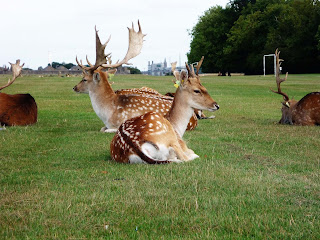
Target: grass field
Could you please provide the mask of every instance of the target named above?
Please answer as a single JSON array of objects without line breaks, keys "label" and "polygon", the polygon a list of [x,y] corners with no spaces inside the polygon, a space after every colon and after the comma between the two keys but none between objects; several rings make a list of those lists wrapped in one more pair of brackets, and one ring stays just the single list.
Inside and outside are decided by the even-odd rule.
[{"label": "grass field", "polygon": [[[0,132],[0,239],[320,239],[320,127],[283,126],[277,123],[281,117],[280,109],[282,97],[271,92],[268,88],[276,86],[274,76],[202,77],[202,83],[220,106],[213,120],[201,120],[195,131],[185,133],[184,140],[201,158],[184,164],[171,164],[158,166],[121,164],[111,161],[109,145],[113,135],[98,132],[103,125],[93,111],[88,95],[75,93],[71,90],[81,78],[76,76],[72,78],[25,76],[3,91],[7,93],[31,93],[38,105],[38,124],[25,127],[12,127]],[[114,89],[147,86],[157,89],[162,93],[175,90],[170,77],[157,77],[133,75],[123,76],[114,76]],[[289,75],[288,80],[282,84],[282,90],[290,96],[299,99],[309,92],[320,91],[320,75]],[[0,75],[0,85],[6,82],[9,76]]]}]

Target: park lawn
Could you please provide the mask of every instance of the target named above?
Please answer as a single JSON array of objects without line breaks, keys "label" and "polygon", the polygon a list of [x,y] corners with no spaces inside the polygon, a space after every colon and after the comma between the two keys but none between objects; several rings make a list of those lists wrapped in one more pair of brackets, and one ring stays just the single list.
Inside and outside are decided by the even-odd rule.
[{"label": "park lawn", "polygon": [[[220,106],[220,110],[214,113],[215,119],[201,120],[194,131],[186,132],[184,138],[189,146],[201,157],[185,164],[151,165],[126,165],[111,161],[109,146],[113,135],[98,132],[103,124],[93,111],[88,95],[73,93],[72,88],[80,81],[81,77],[64,78],[53,76],[41,78],[33,75],[20,78],[2,93],[31,93],[38,105],[38,123],[32,126],[20,127],[9,127],[4,131],[0,131],[0,239],[320,239],[320,233],[320,127],[308,127],[279,125],[282,97],[271,92],[270,87],[275,88],[275,78],[271,76],[202,77],[202,83]],[[149,86],[163,93],[175,90],[171,77],[157,77],[137,75],[117,75],[112,80],[114,89]],[[320,91],[320,74],[304,75],[289,75],[288,80],[282,84],[282,90],[298,100],[311,91]],[[7,81],[8,75],[0,75],[0,86]],[[209,117],[213,113],[205,112]]]}]

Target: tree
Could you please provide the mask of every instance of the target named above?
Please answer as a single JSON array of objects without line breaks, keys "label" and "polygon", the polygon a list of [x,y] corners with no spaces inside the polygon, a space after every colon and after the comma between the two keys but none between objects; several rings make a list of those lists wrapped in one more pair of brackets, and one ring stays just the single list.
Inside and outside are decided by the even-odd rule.
[{"label": "tree", "polygon": [[58,66],[63,66],[67,68],[68,69],[72,68],[74,65],[75,67],[75,65],[71,63],[67,63],[67,65],[65,62],[61,63],[57,62],[52,62],[52,67],[55,68],[60,67]]},{"label": "tree", "polygon": [[190,46],[190,52],[187,54],[188,60],[190,63],[199,61],[203,55],[205,56],[205,60],[202,65],[202,72],[209,72],[220,71],[225,68],[223,50],[225,41],[227,40],[227,34],[232,26],[234,20],[232,14],[232,9],[230,8],[223,9],[222,7],[218,6],[211,8],[205,12],[203,16],[199,18],[198,22],[191,32],[192,40]]},{"label": "tree", "polygon": [[130,74],[141,74],[141,72],[138,68],[132,67],[128,67],[129,71],[130,69]]},{"label": "tree", "polygon": [[[214,67],[207,67],[203,69],[206,71],[214,71],[216,72],[226,70],[236,72],[244,72],[247,74],[262,74],[262,58],[264,54],[269,54],[274,52],[276,48],[280,49],[282,57],[286,61],[282,64],[286,71],[293,73],[314,72],[319,72],[320,66],[320,5],[318,0],[307,0],[303,1],[299,0],[235,0],[230,2],[226,9],[219,7],[215,7],[208,10],[199,20],[192,32],[192,41],[190,45],[191,49],[188,56],[190,63],[199,57],[202,51],[209,63],[206,63]],[[222,25],[227,16],[229,19],[228,24]]]}]

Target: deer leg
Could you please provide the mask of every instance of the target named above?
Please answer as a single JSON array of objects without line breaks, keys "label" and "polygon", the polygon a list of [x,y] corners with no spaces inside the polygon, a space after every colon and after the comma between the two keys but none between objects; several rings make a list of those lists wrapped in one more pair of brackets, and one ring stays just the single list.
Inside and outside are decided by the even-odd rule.
[{"label": "deer leg", "polygon": [[179,144],[183,152],[188,156],[188,160],[190,161],[195,159],[198,158],[200,157],[196,154],[195,154],[193,150],[189,149],[183,139],[179,138],[178,137]]},{"label": "deer leg", "polygon": [[184,161],[188,161],[189,159],[187,155],[183,152],[180,146],[181,145],[173,145],[172,147],[176,155],[178,160]]}]

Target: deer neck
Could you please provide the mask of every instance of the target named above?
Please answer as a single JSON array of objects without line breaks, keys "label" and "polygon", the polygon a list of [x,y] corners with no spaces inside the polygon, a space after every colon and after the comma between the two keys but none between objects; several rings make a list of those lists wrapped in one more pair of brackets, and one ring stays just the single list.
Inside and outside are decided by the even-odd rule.
[{"label": "deer neck", "polygon": [[173,102],[172,106],[167,115],[167,119],[168,119],[174,128],[175,130],[179,135],[181,137],[183,136],[189,122],[190,118],[191,118],[194,111],[194,109],[189,105],[187,101],[188,97],[184,92],[184,91],[178,89],[176,92]]},{"label": "deer neck", "polygon": [[108,81],[104,82],[100,82],[95,86],[90,89],[89,90],[89,94],[93,108],[98,117],[102,120],[107,127],[111,127],[108,123],[113,111],[116,107],[114,104],[114,99],[117,97]]}]

